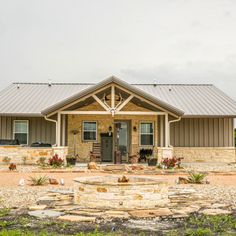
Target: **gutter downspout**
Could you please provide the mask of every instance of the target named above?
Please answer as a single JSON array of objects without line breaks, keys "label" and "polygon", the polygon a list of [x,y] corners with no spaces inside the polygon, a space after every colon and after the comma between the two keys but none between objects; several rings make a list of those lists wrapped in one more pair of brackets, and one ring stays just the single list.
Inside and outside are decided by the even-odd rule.
[{"label": "gutter downspout", "polygon": [[[57,121],[49,118],[46,116],[44,116],[45,120],[56,123],[56,137],[57,139],[57,131],[58,133],[57,128]],[[57,140],[56,140],[56,144],[58,144]]]},{"label": "gutter downspout", "polygon": [[168,146],[172,148],[174,147],[170,144],[170,124],[176,122],[180,121],[182,117],[177,118],[179,119],[169,121],[168,124],[169,122],[169,133],[168,137],[169,135],[168,140],[169,138],[168,142]]}]

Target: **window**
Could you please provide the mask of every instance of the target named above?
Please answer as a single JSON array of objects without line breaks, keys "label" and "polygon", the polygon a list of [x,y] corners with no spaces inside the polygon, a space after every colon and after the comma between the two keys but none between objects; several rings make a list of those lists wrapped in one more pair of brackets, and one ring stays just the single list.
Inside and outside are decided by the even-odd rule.
[{"label": "window", "polygon": [[13,131],[13,135],[14,139],[17,139],[18,140],[20,144],[24,144],[27,145],[28,143],[28,121],[26,120],[15,120],[14,123]]},{"label": "window", "polygon": [[153,147],[154,141],[154,131],[153,126],[155,125],[151,122],[142,122],[140,125],[140,144],[143,145],[152,145]]},{"label": "window", "polygon": [[95,122],[90,122],[86,121],[84,122],[83,123],[83,140],[86,141],[96,141],[97,139],[97,123]]}]

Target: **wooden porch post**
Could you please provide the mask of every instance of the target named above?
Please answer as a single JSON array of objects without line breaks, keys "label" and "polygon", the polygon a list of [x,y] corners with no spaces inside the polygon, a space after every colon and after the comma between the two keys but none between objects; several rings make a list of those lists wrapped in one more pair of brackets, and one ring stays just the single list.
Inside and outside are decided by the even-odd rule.
[{"label": "wooden porch post", "polygon": [[57,136],[56,140],[57,142],[57,146],[61,146],[61,115],[59,111],[57,114]]},{"label": "wooden porch post", "polygon": [[66,142],[66,116],[64,113],[61,118],[62,120],[62,136],[61,141],[62,139],[61,145],[64,146],[65,146]]},{"label": "wooden porch post", "polygon": [[165,114],[165,147],[168,147],[169,145],[169,125],[168,118],[168,114]]}]

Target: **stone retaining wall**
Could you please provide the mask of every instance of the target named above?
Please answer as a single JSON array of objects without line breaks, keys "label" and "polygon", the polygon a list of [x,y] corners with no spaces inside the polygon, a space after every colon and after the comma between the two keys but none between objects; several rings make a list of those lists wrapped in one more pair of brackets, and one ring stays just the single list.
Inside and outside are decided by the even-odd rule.
[{"label": "stone retaining wall", "polygon": [[[75,193],[75,203],[83,207],[91,208],[114,209],[144,209],[164,206],[166,204],[169,202],[168,195],[168,186],[165,180],[152,179],[148,182],[149,177],[143,178],[143,182],[135,182],[135,177],[133,183],[131,176],[130,178],[131,182],[127,183],[118,183],[118,175],[115,180],[111,180],[115,177],[108,176],[106,177],[102,177],[96,178],[92,177],[80,178],[75,179],[74,189]],[[108,179],[113,182],[107,182],[107,178]],[[90,179],[94,179],[93,181]]]},{"label": "stone retaining wall", "polygon": [[235,152],[236,149],[233,147],[174,147],[173,151],[173,155],[177,157],[184,157],[183,162],[223,162],[227,163],[236,161]]},{"label": "stone retaining wall", "polygon": [[30,147],[14,146],[10,145],[8,146],[0,146],[0,163],[4,163],[4,158],[8,157],[9,158],[11,163],[19,164],[23,164],[25,161],[25,164],[36,164],[40,157],[46,157],[46,159],[51,158],[54,154],[58,154],[60,158],[65,158],[68,152],[68,148],[66,147],[39,147]]}]

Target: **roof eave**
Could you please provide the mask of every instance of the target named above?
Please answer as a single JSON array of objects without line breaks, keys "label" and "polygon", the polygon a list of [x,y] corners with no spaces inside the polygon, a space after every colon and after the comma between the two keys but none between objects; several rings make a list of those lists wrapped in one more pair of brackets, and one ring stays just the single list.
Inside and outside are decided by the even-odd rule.
[{"label": "roof eave", "polygon": [[3,116],[14,117],[12,116],[17,117],[42,117],[44,116],[40,113],[0,113],[0,116]]},{"label": "roof eave", "polygon": [[211,115],[203,114],[205,115],[199,114],[195,114],[197,115],[191,114],[186,114],[185,116],[184,114],[182,118],[236,118],[236,113],[235,115],[233,114],[226,115],[218,114]]}]

